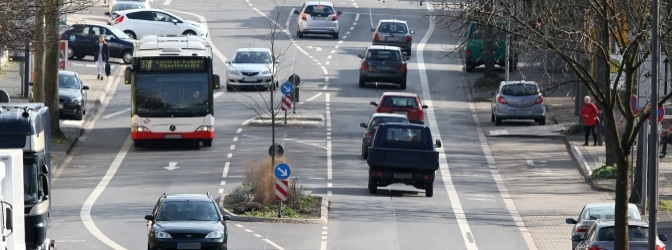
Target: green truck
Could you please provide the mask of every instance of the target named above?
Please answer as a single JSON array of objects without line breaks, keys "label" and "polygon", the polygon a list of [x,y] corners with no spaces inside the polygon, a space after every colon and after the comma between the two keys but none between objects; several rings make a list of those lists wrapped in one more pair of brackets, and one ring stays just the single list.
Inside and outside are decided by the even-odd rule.
[{"label": "green truck", "polygon": [[[466,37],[464,44],[464,63],[467,72],[472,72],[475,67],[482,65],[485,63],[483,55],[484,39],[484,30],[482,25],[478,22],[470,22],[467,28]],[[506,65],[506,51],[507,47],[506,42],[506,33],[499,29],[493,27],[493,34],[494,36],[492,42],[493,53],[495,64],[505,67]],[[511,59],[509,70],[512,70],[516,68],[517,60],[514,55]]]}]

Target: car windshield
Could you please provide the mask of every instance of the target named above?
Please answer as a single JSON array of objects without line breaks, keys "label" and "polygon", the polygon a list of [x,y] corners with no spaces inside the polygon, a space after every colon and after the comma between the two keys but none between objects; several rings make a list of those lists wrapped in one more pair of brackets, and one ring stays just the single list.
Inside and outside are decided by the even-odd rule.
[{"label": "car windshield", "polygon": [[[601,220],[614,219],[615,215],[615,207],[595,207],[593,208],[587,208],[584,212],[581,219],[586,220],[590,220],[599,219]],[[628,212],[628,219],[641,219],[639,212],[635,208],[629,207]]]},{"label": "car windshield", "polygon": [[392,127],[387,129],[386,142],[401,142],[416,143],[421,142],[422,138],[422,130],[414,128],[411,129],[407,128],[398,128]]},{"label": "car windshield", "polygon": [[232,62],[235,63],[243,63],[262,64],[266,64],[271,62],[271,58],[269,53],[265,51],[245,51],[243,52],[237,52]]},{"label": "car windshield", "polygon": [[404,123],[408,123],[408,119],[399,117],[378,117],[373,119],[370,126],[369,125],[369,129],[373,130],[377,128],[380,124],[384,123],[395,122]]},{"label": "car windshield", "polygon": [[219,215],[215,206],[212,202],[202,201],[168,201],[160,205],[157,217],[157,221],[219,221]]},{"label": "car windshield", "polygon": [[[648,241],[648,227],[636,226],[631,225],[628,229],[628,233],[629,241]],[[597,237],[596,241],[615,241],[614,234],[614,227],[612,226],[600,228]]]},{"label": "car windshield", "polygon": [[[107,27],[109,31],[117,37],[117,38],[122,39],[131,39],[130,37],[116,27],[110,26],[111,27]],[[110,38],[105,38],[108,39]]]},{"label": "car windshield", "polygon": [[367,60],[389,61],[396,61],[401,60],[401,56],[399,51],[393,50],[369,50],[367,56]]},{"label": "car windshield", "polygon": [[417,108],[418,106],[415,100],[415,98],[411,97],[410,97],[409,97],[387,96],[383,101],[382,106],[385,107],[394,107],[413,108]]},{"label": "car windshield", "polygon": [[69,75],[59,74],[59,88],[68,89],[80,89],[81,87],[79,82],[77,78],[73,75]]},{"label": "car windshield", "polygon": [[387,33],[400,33],[404,34],[408,32],[407,26],[403,23],[389,22],[385,22],[380,24],[378,31],[380,32]]},{"label": "car windshield", "polygon": [[112,12],[127,10],[136,9],[141,9],[142,7],[141,5],[135,4],[117,4],[113,7]]},{"label": "car windshield", "polygon": [[539,95],[539,89],[536,84],[531,84],[520,83],[516,84],[508,84],[502,87],[501,93],[504,95],[515,96]]}]

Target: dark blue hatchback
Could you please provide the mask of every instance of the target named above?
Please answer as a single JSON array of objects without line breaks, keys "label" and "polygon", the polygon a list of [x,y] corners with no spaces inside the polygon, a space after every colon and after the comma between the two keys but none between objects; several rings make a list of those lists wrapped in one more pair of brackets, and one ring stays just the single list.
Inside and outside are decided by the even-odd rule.
[{"label": "dark blue hatchback", "polygon": [[128,64],[131,62],[134,45],[134,40],[115,27],[107,25],[91,24],[74,24],[61,32],[60,39],[68,41],[68,46],[67,55],[69,59],[76,58],[81,59],[88,55],[93,56],[98,46],[98,38],[100,35],[104,35],[109,48],[110,58],[121,58],[124,63]]}]

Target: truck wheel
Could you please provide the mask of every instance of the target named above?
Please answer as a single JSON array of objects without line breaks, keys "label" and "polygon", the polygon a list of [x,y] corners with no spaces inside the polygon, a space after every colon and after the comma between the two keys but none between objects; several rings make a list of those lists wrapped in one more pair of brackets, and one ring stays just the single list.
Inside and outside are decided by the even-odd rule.
[{"label": "truck wheel", "polygon": [[368,189],[370,194],[376,194],[377,192],[377,184],[374,178],[370,177],[369,178],[368,185]]},{"label": "truck wheel", "polygon": [[466,72],[471,72],[473,71],[475,67],[474,64],[470,63],[466,63],[465,68],[466,68]]},{"label": "truck wheel", "polygon": [[430,183],[426,184],[425,190],[426,194],[426,197],[432,197],[433,195],[433,183]]},{"label": "truck wheel", "polygon": [[368,157],[368,148],[364,146],[362,146],[362,150],[361,154],[363,159],[367,159]]}]

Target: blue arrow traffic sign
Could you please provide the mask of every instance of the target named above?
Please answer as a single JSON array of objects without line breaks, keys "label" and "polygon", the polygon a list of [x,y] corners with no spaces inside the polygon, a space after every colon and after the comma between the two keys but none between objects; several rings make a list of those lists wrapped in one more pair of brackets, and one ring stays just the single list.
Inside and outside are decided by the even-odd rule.
[{"label": "blue arrow traffic sign", "polygon": [[274,171],[275,177],[280,180],[285,180],[289,178],[291,171],[290,167],[288,164],[284,163],[280,163],[275,166]]},{"label": "blue arrow traffic sign", "polygon": [[281,86],[281,93],[284,95],[288,95],[292,93],[294,88],[294,86],[289,82],[284,82]]}]

